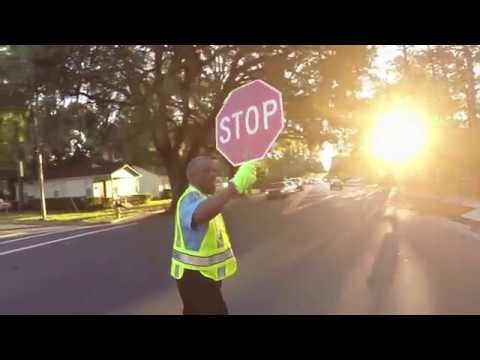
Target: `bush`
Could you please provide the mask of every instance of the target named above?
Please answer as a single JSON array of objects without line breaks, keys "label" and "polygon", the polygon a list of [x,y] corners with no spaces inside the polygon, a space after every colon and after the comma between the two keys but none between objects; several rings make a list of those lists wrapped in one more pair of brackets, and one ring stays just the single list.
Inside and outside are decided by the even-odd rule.
[{"label": "bush", "polygon": [[147,193],[145,194],[132,195],[127,197],[126,198],[127,202],[133,205],[140,205],[145,204],[152,200],[152,194]]},{"label": "bush", "polygon": [[97,211],[102,210],[109,209],[113,207],[113,200],[111,199],[97,198],[81,198],[77,201],[82,205],[78,206],[78,202],[77,205],[80,210]]},{"label": "bush", "polygon": [[[76,211],[76,208],[81,211],[95,211],[100,210],[107,209],[112,207],[112,199],[93,198],[79,197],[75,198],[54,198],[46,199],[46,206],[48,210],[59,211]],[[40,210],[41,206],[40,199],[31,199],[28,203],[28,207],[33,210]]]}]

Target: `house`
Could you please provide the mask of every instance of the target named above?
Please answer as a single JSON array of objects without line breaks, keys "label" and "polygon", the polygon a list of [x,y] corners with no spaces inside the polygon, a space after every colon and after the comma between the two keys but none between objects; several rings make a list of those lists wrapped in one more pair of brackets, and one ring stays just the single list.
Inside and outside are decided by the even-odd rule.
[{"label": "house", "polygon": [[[81,197],[106,199],[118,196],[127,196],[139,194],[140,190],[139,180],[142,175],[136,171],[133,167],[127,164],[117,163],[104,163],[100,164],[87,160],[82,160],[56,166],[52,166],[44,168],[45,190],[45,196],[47,199],[60,198],[79,198]],[[24,192],[24,199],[40,199],[40,194],[39,185],[37,179],[25,179],[23,188]],[[18,199],[18,184],[16,184],[16,193]]]},{"label": "house", "polygon": [[0,198],[1,198],[5,200],[15,200],[14,197],[14,184],[17,178],[15,171],[14,171],[10,169],[0,169]]},{"label": "house", "polygon": [[163,191],[171,189],[170,183],[167,174],[166,170],[164,167],[157,169],[152,168],[146,169],[136,165],[131,166],[140,174],[142,175],[139,179],[139,192],[143,194],[147,193],[152,195],[154,197],[160,197]]}]

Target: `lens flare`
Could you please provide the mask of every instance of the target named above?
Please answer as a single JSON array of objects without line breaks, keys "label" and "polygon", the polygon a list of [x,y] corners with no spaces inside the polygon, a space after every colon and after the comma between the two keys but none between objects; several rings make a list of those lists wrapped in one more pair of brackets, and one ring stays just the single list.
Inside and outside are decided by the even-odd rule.
[{"label": "lens flare", "polygon": [[425,145],[427,138],[427,133],[425,121],[420,113],[404,111],[396,111],[381,115],[377,124],[372,133],[371,146],[373,154],[376,158],[391,164],[400,164],[412,159],[420,153]]}]

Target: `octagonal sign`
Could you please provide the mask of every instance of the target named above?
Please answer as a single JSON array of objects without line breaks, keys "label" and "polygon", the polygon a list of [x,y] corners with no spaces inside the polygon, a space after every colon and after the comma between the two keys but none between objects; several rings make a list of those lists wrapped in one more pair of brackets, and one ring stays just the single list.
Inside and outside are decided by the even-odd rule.
[{"label": "octagonal sign", "polygon": [[260,159],[264,158],[277,139],[284,127],[284,116],[281,92],[262,80],[255,80],[232,91],[226,99],[216,118],[216,146],[218,150],[233,166],[237,166],[247,161]]}]

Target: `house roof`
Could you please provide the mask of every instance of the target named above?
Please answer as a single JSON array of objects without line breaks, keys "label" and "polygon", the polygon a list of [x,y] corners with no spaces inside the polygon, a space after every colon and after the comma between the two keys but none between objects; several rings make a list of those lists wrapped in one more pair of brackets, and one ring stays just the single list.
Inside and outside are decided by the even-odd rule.
[{"label": "house roof", "polygon": [[140,166],[134,165],[131,166],[136,170],[140,172],[149,172],[159,176],[165,176],[167,175],[167,171],[165,167],[163,165],[162,167],[148,168],[149,169]]},{"label": "house roof", "polygon": [[44,179],[53,179],[77,177],[110,175],[114,172],[123,168],[134,176],[140,176],[140,174],[127,164],[118,162],[117,163],[111,162],[106,162],[98,163],[90,161],[78,160],[80,161],[73,161],[54,166],[48,166],[44,168]]}]

